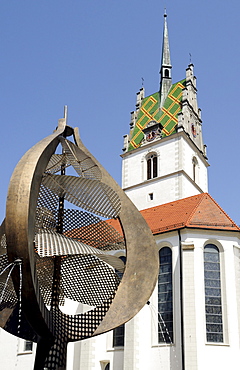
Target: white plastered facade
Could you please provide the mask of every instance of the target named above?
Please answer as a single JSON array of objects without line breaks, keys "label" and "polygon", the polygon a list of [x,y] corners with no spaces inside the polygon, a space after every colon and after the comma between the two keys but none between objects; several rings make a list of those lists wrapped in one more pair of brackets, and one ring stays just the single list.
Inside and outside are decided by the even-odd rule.
[{"label": "white plastered facade", "polygon": [[[207,192],[208,188],[207,172],[208,162],[196,146],[184,131],[181,131],[163,139],[157,140],[149,144],[144,145],[137,149],[122,155],[123,159],[122,168],[122,186],[126,193],[133,202],[140,210],[166,203],[204,192]],[[147,159],[150,154],[155,154],[157,158],[158,173],[157,177],[147,180]],[[153,194],[152,199],[149,194]]]},{"label": "white plastered facade", "polygon": [[[185,370],[207,370],[213,369],[226,370],[230,363],[237,363],[240,352],[239,312],[240,308],[240,292],[239,288],[240,268],[239,258],[240,252],[239,232],[190,229],[181,229],[180,234],[176,231],[160,234],[155,236],[157,248],[170,247],[172,251],[173,277],[173,287],[174,339],[173,344],[159,344],[157,333],[158,316],[157,312],[158,302],[158,296],[157,285],[148,304],[130,321],[125,326],[125,347],[113,347],[113,332],[108,333],[95,338],[77,343],[78,349],[75,353],[75,367],[68,367],[72,370],[84,369],[88,370],[99,369],[104,369],[105,364],[110,363],[110,370],[143,370],[147,369],[156,370],[183,370],[183,356],[184,352]],[[207,343],[206,336],[204,276],[204,246],[210,243],[215,244],[220,252],[221,279],[223,315],[223,323],[224,343]],[[182,285],[183,296],[181,305],[180,284],[180,244],[182,251]],[[181,320],[181,311],[183,316]]]}]

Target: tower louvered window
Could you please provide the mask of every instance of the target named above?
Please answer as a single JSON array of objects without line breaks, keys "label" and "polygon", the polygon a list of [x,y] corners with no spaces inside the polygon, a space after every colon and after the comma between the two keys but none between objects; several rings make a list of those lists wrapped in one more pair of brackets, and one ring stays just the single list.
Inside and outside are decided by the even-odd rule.
[{"label": "tower louvered window", "polygon": [[223,342],[223,333],[222,310],[221,287],[220,264],[219,251],[217,247],[212,244],[207,244],[204,249],[204,265],[205,287],[205,301],[206,323],[206,337],[208,342],[215,342],[219,343]]},{"label": "tower louvered window", "polygon": [[192,161],[193,167],[193,181],[196,182],[197,180],[197,170],[198,162],[196,157],[193,157]]},{"label": "tower louvered window", "polygon": [[148,156],[147,161],[147,180],[154,178],[156,178],[158,175],[157,155],[156,154],[152,154]]},{"label": "tower louvered window", "polygon": [[158,337],[159,343],[173,343],[173,306],[172,283],[172,250],[168,247],[163,247],[159,252],[160,267],[158,279]]}]

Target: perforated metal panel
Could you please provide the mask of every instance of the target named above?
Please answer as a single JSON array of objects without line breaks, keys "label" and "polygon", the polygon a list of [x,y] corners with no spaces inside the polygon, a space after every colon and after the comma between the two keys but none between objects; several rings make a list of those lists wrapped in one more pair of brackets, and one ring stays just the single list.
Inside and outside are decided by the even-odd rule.
[{"label": "perforated metal panel", "polygon": [[71,316],[63,314],[60,310],[56,308],[53,312],[54,326],[56,329],[56,335],[55,339],[48,356],[45,361],[45,365],[48,370],[54,370],[65,366],[66,360],[66,350],[67,342],[74,341],[91,337],[94,332],[101,322],[106,314],[112,302],[113,296],[101,305],[92,310],[89,311],[82,314]]},{"label": "perforated metal panel", "polygon": [[[61,138],[64,154],[52,154],[44,174],[38,197],[35,221],[35,236],[34,245],[37,277],[41,295],[46,306],[51,308],[55,339],[46,362],[48,369],[54,369],[58,366],[64,366],[66,358],[66,345],[67,341],[77,340],[91,336],[102,320],[108,310],[120,282],[115,269],[124,271],[124,264],[120,259],[108,254],[108,251],[124,248],[124,239],[117,231],[96,215],[107,217],[117,217],[120,211],[121,205],[118,195],[108,186],[100,182],[101,172],[95,163],[83,152],[72,143],[64,138]],[[7,307],[13,309],[10,321],[6,325],[7,330],[14,334],[30,340],[36,340],[36,336],[23,317],[20,329],[18,328],[19,314],[19,305],[11,277],[6,284],[9,268],[0,276],[0,296],[3,300],[0,304],[0,310]],[[63,314],[58,307],[64,304],[66,298],[91,306],[91,310],[83,314],[72,316]],[[6,238],[4,233],[0,238],[0,272],[9,265],[6,253]],[[60,197],[63,203],[63,198],[82,209],[63,209],[61,222],[63,234],[57,233],[59,218],[59,211]],[[72,166],[80,177],[63,175],[59,174],[63,168]],[[57,289],[54,279],[56,257],[60,268]],[[58,296],[56,305],[52,306],[54,294]]]},{"label": "perforated metal panel", "polygon": [[85,243],[93,247],[95,247],[101,250],[114,250],[125,249],[125,245],[123,236],[118,233],[113,227],[106,222],[102,220],[98,217],[90,213],[79,210],[73,209],[65,209],[64,212],[64,222],[63,229],[65,235]]},{"label": "perforated metal panel", "polygon": [[62,166],[64,166],[66,168],[70,166],[71,164],[68,160],[67,155],[65,154],[53,154],[51,157],[46,169],[45,172],[48,173],[54,174],[61,171]]},{"label": "perforated metal panel", "polygon": [[11,277],[10,276],[8,280],[8,276],[13,265],[9,266],[9,263],[7,255],[7,254],[3,254],[5,255],[0,255],[0,273],[5,270],[0,276],[0,311],[5,308],[14,308],[18,301],[14,288]]},{"label": "perforated metal panel", "polygon": [[120,201],[118,195],[109,187],[105,184],[98,181],[79,177],[63,175],[56,175],[46,174],[43,179],[43,184],[48,188],[54,193],[60,197],[64,197],[68,201],[76,206],[80,207],[90,212],[92,212],[103,217],[109,218],[118,217],[121,207]]},{"label": "perforated metal panel", "polygon": [[66,297],[91,306],[96,306],[101,304],[115,293],[120,281],[113,269],[95,256],[89,255],[83,256],[68,256],[62,261],[61,270],[61,284],[64,295]]},{"label": "perforated metal panel", "polygon": [[90,157],[89,157],[80,149],[70,141],[62,137],[63,138],[60,138],[63,149],[68,161],[74,168],[78,175],[85,178],[96,180],[101,180],[101,173],[99,169],[95,163],[94,163]]}]

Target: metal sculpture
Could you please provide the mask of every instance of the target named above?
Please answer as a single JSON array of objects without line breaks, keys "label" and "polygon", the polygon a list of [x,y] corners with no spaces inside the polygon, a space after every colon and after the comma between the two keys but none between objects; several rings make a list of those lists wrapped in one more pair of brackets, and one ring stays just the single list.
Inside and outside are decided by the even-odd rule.
[{"label": "metal sculpture", "polygon": [[[66,125],[66,117],[59,120],[58,126],[54,133],[33,146],[21,159],[14,170],[9,186],[6,208],[6,218],[0,228],[0,275],[0,325],[7,331],[24,339],[38,342],[34,370],[48,369],[65,369],[67,343],[91,337],[109,331],[131,319],[147,302],[155,286],[158,270],[158,260],[155,243],[150,230],[140,213],[118,185],[81,142],[77,129]],[[60,308],[66,298],[91,306],[87,312],[74,315],[68,315],[62,312]],[[120,259],[113,255],[113,251],[126,248],[127,257],[126,267]],[[123,233],[117,232],[105,219],[118,218]],[[64,201],[76,205],[75,209],[66,209]],[[66,175],[66,168],[75,170],[75,175]],[[120,283],[116,270],[124,272]],[[57,152],[59,146],[63,147],[61,153]],[[66,139],[71,136],[73,141]]]}]

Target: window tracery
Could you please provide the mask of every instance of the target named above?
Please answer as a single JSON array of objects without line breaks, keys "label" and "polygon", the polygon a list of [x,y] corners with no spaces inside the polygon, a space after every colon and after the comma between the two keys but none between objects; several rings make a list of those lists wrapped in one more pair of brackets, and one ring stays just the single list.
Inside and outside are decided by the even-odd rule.
[{"label": "window tracery", "polygon": [[158,175],[158,161],[157,154],[155,153],[150,153],[147,157],[147,180],[154,178],[156,178]]},{"label": "window tracery", "polygon": [[222,310],[221,287],[220,262],[219,249],[213,244],[207,244],[204,248],[204,267],[205,289],[205,304],[206,326],[206,332],[207,342],[212,342],[223,343],[223,329]]},{"label": "window tracery", "polygon": [[158,278],[158,339],[159,343],[173,343],[173,305],[172,282],[172,252],[171,248],[167,247],[162,247],[159,252],[159,258],[160,266]]}]

